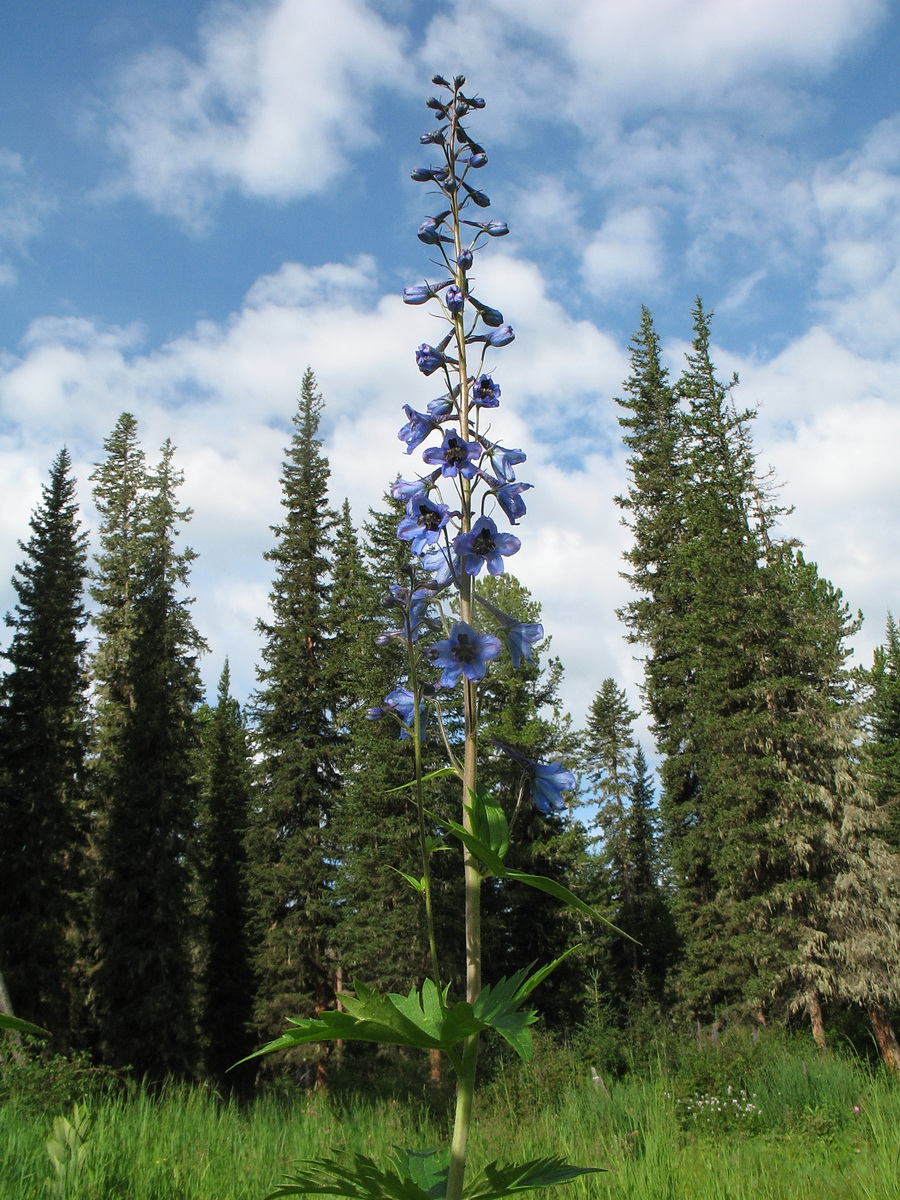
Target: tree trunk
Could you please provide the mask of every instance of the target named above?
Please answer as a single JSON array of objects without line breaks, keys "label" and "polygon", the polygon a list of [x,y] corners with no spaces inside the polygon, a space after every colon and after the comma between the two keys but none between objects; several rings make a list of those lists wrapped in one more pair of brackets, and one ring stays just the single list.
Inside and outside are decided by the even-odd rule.
[{"label": "tree trunk", "polygon": [[820,999],[817,994],[813,994],[808,1003],[808,1011],[811,1023],[812,1033],[816,1044],[819,1050],[826,1050],[826,1038],[822,1011]]},{"label": "tree trunk", "polygon": [[891,1072],[900,1072],[900,1046],[893,1026],[884,1007],[877,1004],[872,1004],[867,1007],[867,1013],[885,1065]]},{"label": "tree trunk", "polygon": [[[6,1030],[11,1042],[11,1054],[14,1061],[21,1065],[24,1061],[21,1036],[16,1030]],[[0,970],[0,1011],[11,1018],[15,1015],[13,1011],[10,999],[2,972]]]}]

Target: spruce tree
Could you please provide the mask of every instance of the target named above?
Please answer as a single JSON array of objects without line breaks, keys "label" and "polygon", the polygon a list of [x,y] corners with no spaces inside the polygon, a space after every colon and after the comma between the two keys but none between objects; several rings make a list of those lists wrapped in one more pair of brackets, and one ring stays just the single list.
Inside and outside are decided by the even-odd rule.
[{"label": "spruce tree", "polygon": [[19,602],[6,620],[14,635],[4,655],[11,667],[0,685],[0,933],[0,972],[5,976],[17,1014],[52,1031],[56,1046],[64,1048],[82,1021],[83,981],[76,978],[76,960],[81,955],[85,928],[84,874],[86,845],[85,760],[87,747],[84,584],[87,572],[86,534],[81,531],[70,458],[65,448],[56,456],[40,503],[30,520],[31,538],[20,545],[25,557],[12,580]]},{"label": "spruce tree", "polygon": [[[678,985],[690,1012],[707,1018],[734,1009],[761,1017],[780,1003],[796,1007],[799,995],[786,981],[806,979],[807,1006],[814,1023],[819,991],[829,989],[828,969],[812,950],[825,919],[822,902],[841,865],[840,832],[847,808],[842,783],[853,749],[846,735],[846,638],[854,627],[838,594],[773,528],[783,512],[771,499],[769,482],[757,476],[749,431],[752,414],[734,406],[731,385],[720,384],[710,357],[710,319],[699,303],[694,311],[694,345],[672,398],[681,400],[681,432],[671,446],[662,486],[653,486],[661,437],[646,435],[631,463],[632,487],[624,504],[636,534],[631,580],[641,595],[624,611],[633,639],[648,646],[646,691],[663,759],[661,803],[677,890],[676,911],[686,950]],[[676,421],[648,422],[645,398],[659,380],[653,356],[642,351],[629,387],[629,434],[670,428]],[[640,347],[653,342],[645,326]]]},{"label": "spruce tree", "polygon": [[587,786],[585,803],[596,805],[596,815],[588,830],[595,853],[590,865],[591,901],[600,907],[611,922],[627,936],[606,930],[593,930],[595,971],[603,978],[613,1002],[621,1011],[652,998],[660,1002],[676,942],[671,915],[660,882],[661,871],[657,815],[653,807],[653,794],[644,753],[634,740],[632,725],[637,715],[629,706],[625,692],[610,678],[605,679],[592,704],[582,741],[581,764]]},{"label": "spruce tree", "polygon": [[875,652],[873,666],[868,679],[871,690],[869,719],[870,771],[874,793],[878,804],[886,813],[886,836],[894,847],[900,852],[900,630],[889,612],[886,625],[886,641]]},{"label": "spruce tree", "polygon": [[340,760],[342,785],[333,827],[335,857],[340,864],[335,886],[338,918],[335,933],[345,987],[356,978],[383,991],[406,991],[428,971],[428,951],[422,897],[404,883],[398,871],[417,877],[421,874],[417,817],[412,790],[403,788],[415,775],[412,745],[393,720],[368,721],[367,709],[378,706],[405,678],[407,667],[402,647],[391,638],[384,646],[375,644],[379,634],[386,634],[398,624],[397,610],[386,607],[383,601],[405,548],[396,536],[397,518],[390,503],[385,514],[372,512],[366,528],[368,554],[364,557],[345,502],[335,540],[331,605],[335,658],[340,670],[339,724],[345,738]]},{"label": "spruce tree", "polygon": [[338,777],[336,760],[339,740],[334,721],[336,697],[330,654],[330,563],[335,517],[328,504],[329,467],[318,434],[323,403],[312,370],[306,371],[281,479],[285,520],[273,528],[277,544],[265,557],[276,566],[270,597],[271,617],[257,626],[264,637],[258,690],[252,703],[259,765],[257,795],[250,830],[250,896],[256,981],[255,1025],[263,1036],[275,1035],[289,1016],[308,1016],[333,1003],[333,862],[330,850],[330,825]]},{"label": "spruce tree", "polygon": [[94,472],[96,505],[101,516],[100,545],[92,593],[98,605],[96,623],[100,640],[94,666],[97,683],[96,806],[94,918],[97,953],[93,982],[102,1051],[108,1062],[154,1076],[189,1073],[195,1061],[195,984],[191,962],[195,940],[191,916],[192,874],[191,842],[196,823],[196,707],[201,696],[196,657],[205,648],[190,619],[190,600],[183,597],[194,552],[175,550],[174,538],[191,511],[178,509],[175,499],[182,475],[173,468],[173,448],[167,441],[157,470],[147,471],[133,416],[124,413],[104,447],[108,455]]},{"label": "spruce tree", "polygon": [[220,1087],[244,1089],[252,1077],[245,1066],[230,1074],[228,1068],[254,1049],[249,1033],[253,1001],[253,980],[248,929],[247,832],[251,803],[251,764],[248,737],[239,703],[230,694],[230,668],[227,659],[219,681],[216,706],[205,711],[201,732],[201,827],[202,839],[201,888],[204,931],[204,963],[201,987],[201,1018],[206,1072]]},{"label": "spruce tree", "polygon": [[[533,663],[523,659],[516,670],[507,652],[494,661],[483,686],[479,713],[481,745],[487,748],[496,739],[533,761],[548,762],[574,759],[577,739],[558,696],[564,670],[558,658],[545,656],[550,644],[546,641],[533,648]],[[580,926],[574,914],[549,896],[514,882],[493,880],[482,892],[482,915],[486,973],[492,981],[513,973],[522,962],[550,962],[564,948],[579,940]],[[510,826],[510,848],[506,863],[513,869],[553,878],[577,889],[585,850],[581,828],[562,814],[540,814],[531,801],[518,764],[498,749],[490,756],[484,779],[490,779],[492,796],[504,806]],[[584,986],[582,965],[573,955],[541,987],[540,1002],[550,1024],[562,1029],[578,1018],[578,1001]],[[478,580],[475,593],[517,622],[540,623],[541,607],[514,575],[507,573]],[[506,627],[487,610],[484,629],[502,638]]]}]

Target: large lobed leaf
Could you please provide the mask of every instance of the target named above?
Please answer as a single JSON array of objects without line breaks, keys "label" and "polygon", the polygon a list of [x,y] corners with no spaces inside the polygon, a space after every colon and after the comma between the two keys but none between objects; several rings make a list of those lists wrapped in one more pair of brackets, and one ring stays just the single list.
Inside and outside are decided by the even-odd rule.
[{"label": "large lobed leaf", "polygon": [[464,1188],[464,1200],[496,1200],[531,1189],[562,1184],[584,1175],[606,1170],[602,1168],[569,1166],[558,1155],[531,1160],[522,1164],[503,1164],[496,1161],[486,1166],[473,1181]]},{"label": "large lobed leaf", "polygon": [[[326,1195],[346,1197],[350,1200],[444,1200],[447,1186],[449,1150],[406,1151],[395,1148],[387,1166],[381,1166],[369,1156],[355,1154],[345,1162],[334,1159],[308,1160],[277,1189],[267,1196],[266,1200],[298,1195]],[[463,1200],[497,1200],[529,1190],[566,1183],[581,1176],[603,1170],[599,1168],[569,1166],[558,1155],[530,1160],[521,1164],[489,1163],[463,1190]]]}]

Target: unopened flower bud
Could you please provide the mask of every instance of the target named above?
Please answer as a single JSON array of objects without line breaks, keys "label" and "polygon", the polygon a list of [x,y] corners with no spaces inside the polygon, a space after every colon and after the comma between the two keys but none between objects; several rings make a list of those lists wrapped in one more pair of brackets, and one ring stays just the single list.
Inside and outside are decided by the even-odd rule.
[{"label": "unopened flower bud", "polygon": [[491,203],[490,198],[483,192],[472,188],[468,185],[464,183],[463,185],[467,192],[469,197],[476,206],[484,208],[489,207]]},{"label": "unopened flower bud", "polygon": [[415,285],[404,288],[403,293],[403,302],[410,305],[420,305],[432,298],[434,294],[429,286],[425,285]]},{"label": "unopened flower bud", "polygon": [[426,168],[422,167],[418,168],[414,168],[411,172],[411,178],[417,182],[436,182],[443,183],[447,178],[449,171],[445,166],[435,168],[431,167]]},{"label": "unopened flower bud", "polygon": [[468,249],[465,249],[458,255],[456,260],[458,267],[462,270],[467,271],[472,267],[474,259],[472,251]]},{"label": "unopened flower bud", "polygon": [[451,313],[456,314],[462,312],[465,302],[465,298],[461,289],[456,285],[451,285],[446,292],[446,303],[447,307]]},{"label": "unopened flower bud", "polygon": [[436,245],[442,242],[452,242],[452,238],[447,235],[440,233],[439,229],[440,219],[432,217],[426,217],[420,225],[416,236],[427,245]]}]

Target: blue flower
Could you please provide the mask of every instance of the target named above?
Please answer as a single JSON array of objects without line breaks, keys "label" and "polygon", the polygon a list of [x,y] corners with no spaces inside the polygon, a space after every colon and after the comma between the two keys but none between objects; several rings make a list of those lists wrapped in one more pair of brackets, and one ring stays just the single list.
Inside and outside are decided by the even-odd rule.
[{"label": "blue flower", "polygon": [[516,623],[507,629],[506,634],[507,647],[513,668],[518,670],[523,659],[529,663],[533,663],[532,648],[536,643],[542,641],[544,636],[544,631],[541,623]]},{"label": "blue flower", "polygon": [[499,385],[495,383],[489,375],[483,374],[474,380],[472,394],[473,401],[478,406],[485,408],[494,408],[499,406],[499,400],[501,393]]},{"label": "blue flower", "polygon": [[468,194],[469,197],[476,206],[485,208],[490,206],[491,202],[490,199],[484,192],[474,189],[463,181],[462,185]]},{"label": "blue flower", "polygon": [[483,342],[493,347],[497,348],[505,346],[511,343],[515,337],[514,331],[510,325],[506,324],[496,328],[492,329],[489,333],[471,336],[466,338],[467,344],[479,342]]},{"label": "blue flower", "polygon": [[465,249],[458,254],[456,261],[459,268],[467,271],[472,267],[474,260],[474,255],[470,249]]},{"label": "blue flower", "polygon": [[446,395],[429,401],[427,406],[429,414],[435,421],[439,422],[444,421],[455,414],[455,405],[450,395]]},{"label": "blue flower", "polygon": [[441,686],[449,688],[455,686],[461,676],[472,682],[476,682],[484,677],[488,662],[497,657],[502,648],[500,640],[492,635],[480,634],[466,622],[457,622],[452,627],[448,638],[438,642],[427,651],[429,657],[434,664],[442,669]]},{"label": "blue flower", "polygon": [[425,303],[433,297],[434,293],[429,285],[425,284],[405,287],[403,291],[403,302],[410,305],[417,305]]},{"label": "blue flower", "polygon": [[527,457],[521,449],[508,449],[496,444],[485,441],[484,446],[487,453],[491,460],[493,471],[505,482],[511,482],[516,479],[513,467],[526,461]]},{"label": "blue flower", "polygon": [[450,511],[448,505],[435,503],[423,495],[410,498],[407,507],[407,515],[402,518],[398,526],[397,535],[399,540],[409,541],[411,552],[418,555],[424,552],[426,548],[439,540],[441,530],[449,523]]},{"label": "blue flower", "polygon": [[500,533],[492,519],[482,515],[474,523],[470,532],[457,535],[452,542],[453,548],[463,561],[466,573],[475,576],[486,563],[490,575],[498,575],[504,572],[503,557],[512,555],[520,549],[521,541],[512,534]]},{"label": "blue flower", "polygon": [[[388,694],[384,701],[382,706],[368,709],[366,715],[367,719],[376,720],[390,713],[396,716],[401,724],[400,740],[407,739],[414,727],[415,697],[407,688],[398,687]],[[426,707],[424,701],[420,701],[419,707],[420,717],[420,740],[424,742],[425,738],[425,725]]]},{"label": "blue flower", "polygon": [[458,583],[461,568],[459,557],[443,546],[435,546],[421,556],[421,565],[423,570],[432,573],[434,586],[439,589],[445,587],[454,582]]},{"label": "blue flower", "polygon": [[442,352],[427,344],[421,344],[416,351],[416,361],[418,368],[427,377],[446,364],[448,360]]},{"label": "blue flower", "polygon": [[391,496],[395,499],[407,502],[417,497],[426,495],[426,482],[423,478],[412,481],[408,481],[397,478],[391,486],[390,490]]},{"label": "blue flower", "polygon": [[574,790],[576,782],[574,774],[565,768],[561,762],[545,764],[530,759],[498,740],[492,743],[521,765],[530,779],[533,802],[541,813],[548,816],[552,811],[559,812],[567,808],[562,793]]},{"label": "blue flower", "polygon": [[414,168],[411,172],[411,177],[414,181],[421,182],[437,182],[441,183],[445,181],[449,174],[449,169],[445,166],[438,166],[440,167]]},{"label": "blue flower", "polygon": [[498,487],[495,494],[501,507],[512,525],[518,524],[520,518],[526,514],[526,507],[524,502],[521,498],[521,491],[532,489],[532,484],[519,482],[507,482]]},{"label": "blue flower", "polygon": [[445,143],[445,129],[439,128],[424,134],[420,135],[420,144],[425,145],[431,144],[442,145]]},{"label": "blue flower", "polygon": [[406,442],[408,455],[425,440],[434,429],[438,428],[437,423],[429,417],[414,410],[408,405],[404,405],[404,411],[408,419],[406,424],[398,432],[398,439]]},{"label": "blue flower", "polygon": [[484,323],[490,327],[500,327],[503,323],[503,314],[499,311],[483,304],[473,297],[469,297],[470,301],[477,310]]},{"label": "blue flower", "polygon": [[465,442],[454,430],[446,430],[441,447],[429,447],[423,454],[423,460],[430,465],[440,467],[442,475],[446,478],[454,478],[460,476],[470,479],[475,475],[478,461],[483,451],[479,442]]},{"label": "blue flower", "polygon": [[565,811],[566,805],[562,792],[571,791],[575,788],[575,775],[565,768],[561,762],[549,763],[551,764],[534,763],[531,781],[533,802],[540,812],[547,816],[552,811]]},{"label": "blue flower", "polygon": [[482,151],[472,155],[467,159],[469,160],[463,159],[459,161],[467,162],[470,167],[477,170],[487,164],[488,158],[486,154]]}]

